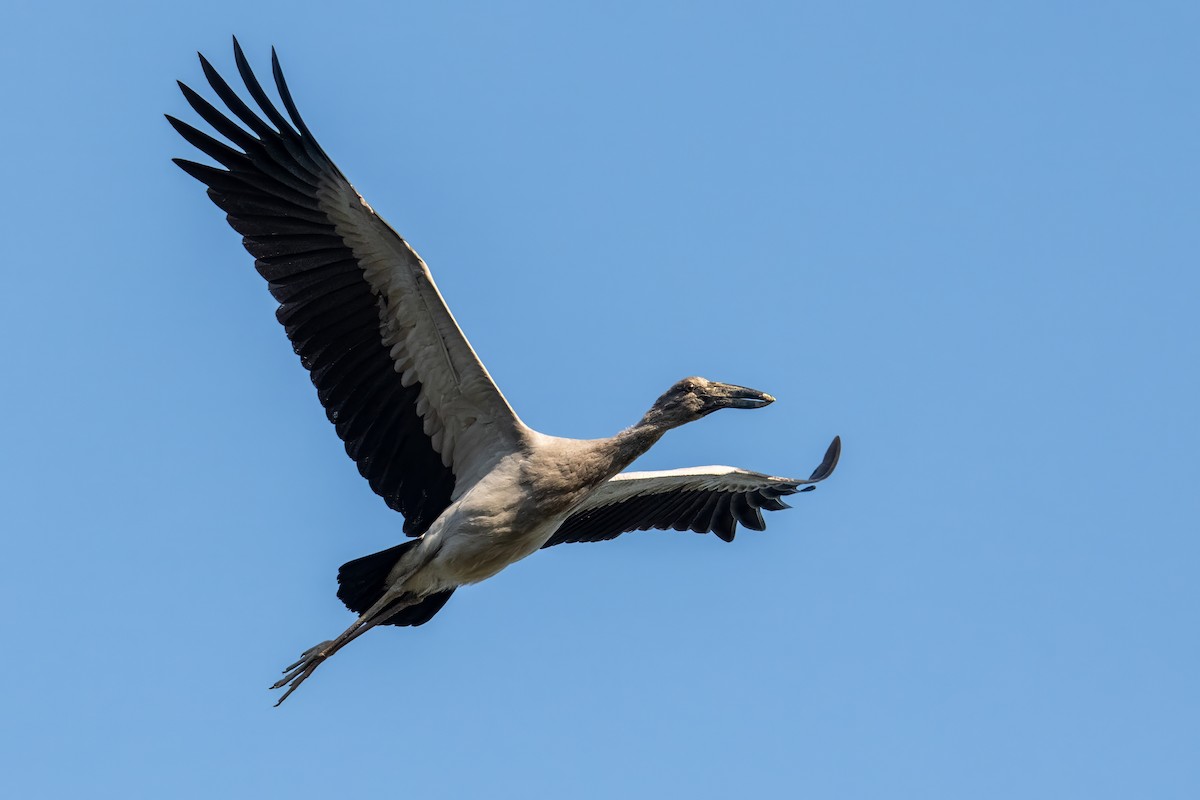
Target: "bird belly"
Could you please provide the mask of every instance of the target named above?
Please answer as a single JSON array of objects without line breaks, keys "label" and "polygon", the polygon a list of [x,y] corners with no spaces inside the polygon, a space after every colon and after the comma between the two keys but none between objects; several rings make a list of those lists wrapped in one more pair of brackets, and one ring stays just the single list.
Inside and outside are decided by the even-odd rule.
[{"label": "bird belly", "polygon": [[493,576],[509,565],[536,552],[557,529],[565,517],[562,513],[550,514],[529,505],[513,502],[514,491],[486,491],[487,487],[481,487],[484,491],[472,491],[448,510],[437,533],[436,554],[429,566],[441,581],[456,585],[479,582]]},{"label": "bird belly", "polygon": [[559,518],[532,524],[494,525],[461,524],[449,531],[431,566],[446,580],[455,584],[475,583],[491,577],[509,565],[534,553],[545,543],[562,522]]},{"label": "bird belly", "polygon": [[542,451],[529,456],[516,455],[503,461],[444,512],[427,535],[434,555],[430,566],[437,580],[451,586],[482,581],[540,549],[561,525],[575,505],[611,476],[612,464],[590,443],[553,440]]}]

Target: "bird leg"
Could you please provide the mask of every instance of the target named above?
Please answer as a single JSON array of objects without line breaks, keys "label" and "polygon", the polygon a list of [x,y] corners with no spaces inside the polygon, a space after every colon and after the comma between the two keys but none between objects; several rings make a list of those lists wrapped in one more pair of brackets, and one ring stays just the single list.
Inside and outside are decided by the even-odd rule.
[{"label": "bird leg", "polygon": [[396,602],[399,594],[386,593],[380,599],[334,640],[327,640],[303,652],[299,660],[285,668],[283,677],[269,688],[273,689],[288,688],[275,704],[276,708],[313,673],[318,666],[344,646],[375,626],[384,623],[399,611],[417,602],[420,598],[414,598],[406,602]]}]

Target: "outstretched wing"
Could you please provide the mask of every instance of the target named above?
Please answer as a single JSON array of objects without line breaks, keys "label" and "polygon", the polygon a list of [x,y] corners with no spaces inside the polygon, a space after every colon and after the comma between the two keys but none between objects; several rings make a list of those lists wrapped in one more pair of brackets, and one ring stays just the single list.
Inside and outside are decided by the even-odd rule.
[{"label": "outstretched wing", "polygon": [[167,119],[185,139],[224,166],[224,170],[176,158],[177,165],[208,186],[209,197],[224,210],[280,306],[276,314],[316,387],[319,398],[349,454],[376,493],[405,517],[405,532],[420,535],[454,498],[490,469],[498,459],[518,446],[524,427],[490,377],[448,309],[423,261],[357,192],[320,147],[297,112],[273,50],[272,64],[276,87],[288,116],[281,114],[260,85],[235,38],[236,66],[257,110],[245,104],[201,54],[200,61],[207,80],[229,113],[221,111],[180,82],[186,101],[234,148],[168,115]]},{"label": "outstretched wing", "polygon": [[614,477],[592,495],[557,530],[544,547],[570,542],[590,542],[608,540],[630,531],[656,529],[690,530],[699,533],[713,532],[727,542],[733,540],[738,523],[754,530],[765,530],[762,510],[775,511],[790,507],[780,497],[814,489],[814,484],[827,478],[837,465],[841,448],[840,437],[835,437],[819,467],[805,480],[776,477],[725,466],[713,466],[667,471],[622,473]]}]

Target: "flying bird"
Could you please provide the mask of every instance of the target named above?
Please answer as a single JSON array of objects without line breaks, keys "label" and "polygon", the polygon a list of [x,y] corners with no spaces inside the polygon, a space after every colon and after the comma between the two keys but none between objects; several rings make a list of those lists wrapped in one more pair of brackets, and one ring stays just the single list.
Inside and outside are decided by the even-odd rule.
[{"label": "flying bird", "polygon": [[647,472],[621,472],[670,430],[725,408],[756,409],[775,401],[768,393],[693,376],[674,383],[635,424],[607,439],[580,440],[548,436],[525,426],[510,406],[455,321],[423,260],[363,199],[320,146],[299,115],[273,48],[271,70],[286,117],[266,94],[234,38],[235,65],[257,110],[241,99],[201,54],[204,76],[226,110],[220,110],[183,83],[178,83],[189,105],[227,144],[173,117],[166,118],[185,139],[224,168],[178,159],[173,162],[208,187],[208,194],[238,233],[279,306],[276,315],[316,387],[321,404],[363,477],[389,507],[403,514],[406,542],[344,564],[338,571],[338,598],[359,617],[342,633],[305,651],[271,689],[285,689],[280,704],[335,652],[376,625],[415,626],[429,622],[460,586],[483,581],[538,550],[563,543],[603,541],[634,530],[689,530],[733,541],[737,525],[764,530],[762,511],[787,508],[781,497],[812,489],[834,471],[842,447],[836,436],[809,479],[791,479],[723,466]]}]

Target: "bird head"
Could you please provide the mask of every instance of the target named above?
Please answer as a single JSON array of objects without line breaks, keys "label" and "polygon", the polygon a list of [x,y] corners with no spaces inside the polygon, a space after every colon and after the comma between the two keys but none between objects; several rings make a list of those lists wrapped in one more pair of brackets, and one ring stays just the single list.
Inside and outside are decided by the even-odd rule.
[{"label": "bird head", "polygon": [[701,377],[688,377],[677,382],[655,402],[647,416],[647,421],[672,427],[692,422],[722,408],[762,408],[774,402],[775,398],[768,394],[741,386],[710,381]]}]

